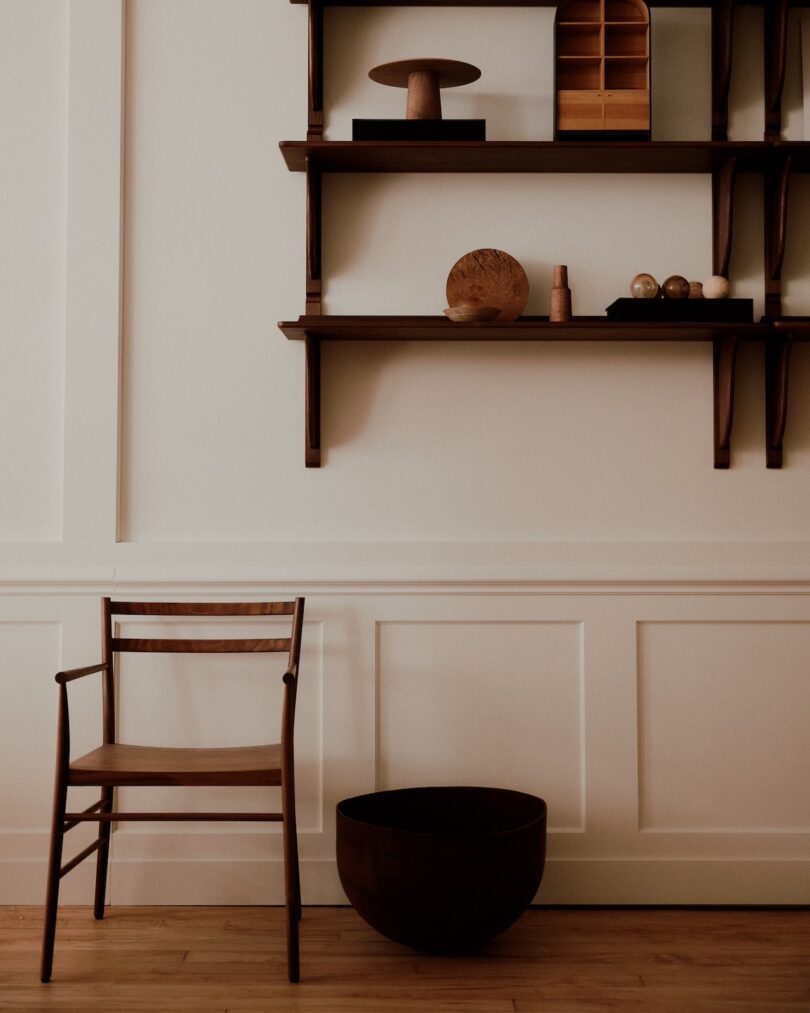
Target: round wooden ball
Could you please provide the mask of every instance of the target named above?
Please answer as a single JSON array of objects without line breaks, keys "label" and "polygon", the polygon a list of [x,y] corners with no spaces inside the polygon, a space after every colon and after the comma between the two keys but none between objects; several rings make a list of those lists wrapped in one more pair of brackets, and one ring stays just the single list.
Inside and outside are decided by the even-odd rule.
[{"label": "round wooden ball", "polygon": [[703,294],[705,298],[712,299],[719,299],[728,298],[730,290],[730,285],[728,280],[724,276],[715,275],[703,283]]},{"label": "round wooden ball", "polygon": [[690,287],[688,280],[682,276],[674,275],[667,278],[662,285],[662,292],[664,297],[668,299],[684,299],[689,297]]},{"label": "round wooden ball", "polygon": [[703,298],[703,284],[699,281],[691,281],[689,284],[689,299],[696,299]]},{"label": "round wooden ball", "polygon": [[659,293],[659,286],[655,278],[651,275],[647,273],[640,273],[633,278],[630,284],[630,292],[633,298],[651,299],[657,297]]}]

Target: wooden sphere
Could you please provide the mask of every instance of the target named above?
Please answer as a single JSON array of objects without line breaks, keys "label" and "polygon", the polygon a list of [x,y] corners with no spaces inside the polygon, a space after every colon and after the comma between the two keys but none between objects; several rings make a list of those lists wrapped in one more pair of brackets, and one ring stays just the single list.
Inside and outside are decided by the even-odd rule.
[{"label": "wooden sphere", "polygon": [[662,286],[662,293],[665,298],[670,299],[683,299],[688,298],[690,291],[690,285],[687,279],[681,276],[674,275],[667,278]]},{"label": "wooden sphere", "polygon": [[633,278],[630,284],[630,292],[633,298],[651,299],[657,297],[659,293],[659,286],[656,280],[651,274],[645,273],[640,273]]},{"label": "wooden sphere", "polygon": [[689,284],[689,298],[694,299],[703,298],[703,284],[698,281],[691,281]]},{"label": "wooden sphere", "polygon": [[714,275],[703,284],[703,294],[705,298],[712,299],[717,299],[728,298],[730,290],[730,285],[728,280],[722,276]]}]

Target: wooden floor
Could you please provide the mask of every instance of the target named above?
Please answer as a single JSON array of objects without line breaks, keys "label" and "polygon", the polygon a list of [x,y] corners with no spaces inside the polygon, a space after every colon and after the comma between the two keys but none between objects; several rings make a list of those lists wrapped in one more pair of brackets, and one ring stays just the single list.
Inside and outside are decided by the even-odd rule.
[{"label": "wooden floor", "polygon": [[112,908],[103,922],[95,922],[89,907],[60,910],[53,981],[45,986],[37,978],[42,912],[40,908],[0,908],[0,1009],[4,1011],[142,1011],[146,1013],[285,1013],[289,1011],[387,1013],[500,1013],[595,1013],[599,1011],[654,1013],[807,1013],[810,1008],[810,912],[801,910],[533,909],[508,931],[475,956],[444,958],[418,954],[381,938],[350,908],[306,908],[302,925],[302,981],[292,986],[286,980],[282,909],[274,908]]}]

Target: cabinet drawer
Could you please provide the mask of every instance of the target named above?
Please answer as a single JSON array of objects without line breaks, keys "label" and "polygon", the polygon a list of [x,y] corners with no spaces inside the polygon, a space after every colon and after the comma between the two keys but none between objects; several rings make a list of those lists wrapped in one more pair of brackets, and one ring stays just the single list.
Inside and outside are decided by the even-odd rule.
[{"label": "cabinet drawer", "polygon": [[604,127],[608,130],[648,130],[650,126],[650,101],[649,92],[645,90],[606,91],[602,92],[604,105]]},{"label": "cabinet drawer", "polygon": [[604,130],[604,100],[602,91],[564,90],[558,92],[557,103],[557,129],[564,131]]}]

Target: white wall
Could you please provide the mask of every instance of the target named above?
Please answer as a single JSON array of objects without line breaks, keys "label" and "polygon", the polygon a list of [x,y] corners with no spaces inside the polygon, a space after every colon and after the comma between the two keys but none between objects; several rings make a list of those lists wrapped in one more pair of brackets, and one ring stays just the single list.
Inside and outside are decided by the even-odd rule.
[{"label": "white wall", "polygon": [[[305,682],[299,732],[305,899],[314,902],[341,899],[333,862],[333,803],[374,786],[465,781],[519,786],[547,798],[551,812],[550,863],[539,900],[583,902],[789,902],[809,899],[807,765],[800,737],[808,710],[810,410],[802,396],[810,365],[804,346],[795,351],[784,470],[765,470],[761,348],[741,349],[731,470],[712,469],[711,349],[706,345],[334,344],[324,349],[323,468],[303,465],[303,347],[284,340],[275,323],[304,311],[304,178],[285,169],[277,141],[304,137],[306,109],[306,9],[258,0],[6,0],[0,8],[0,121],[13,142],[2,172],[2,461],[5,494],[0,501],[0,670],[9,701],[0,755],[26,771],[14,788],[20,799],[0,829],[0,902],[36,902],[42,897],[50,796],[56,668],[95,661],[99,594],[212,597],[306,593]],[[711,272],[711,184],[705,176],[370,175],[326,177],[324,195],[325,306],[330,313],[440,312],[448,269],[475,246],[502,246],[529,271],[531,312],[546,312],[553,264],[568,263],[576,313],[600,313],[640,270],[702,278]],[[424,50],[481,65],[482,80],[444,96],[446,116],[486,116],[490,139],[551,138],[551,9],[330,9],[327,13],[327,137],[349,138],[351,116],[399,116],[404,94],[368,82],[369,66]],[[177,833],[143,826],[115,832],[114,902],[254,900],[256,866],[278,873],[278,837],[240,827]],[[653,10],[654,135],[661,140],[709,137],[709,42],[707,10]],[[735,140],[762,136],[761,11],[740,10],[730,129]],[[740,179],[732,277],[735,292],[762,306],[761,181]],[[810,253],[801,239],[810,189],[795,179],[785,272],[786,312],[810,314]],[[785,136],[803,139],[796,15],[785,98]],[[138,718],[164,703],[154,686],[123,732],[161,731]],[[83,872],[66,880],[66,896],[86,900]],[[232,722],[248,721],[250,706],[232,702]],[[277,875],[260,898],[279,899]],[[95,714],[79,733],[91,745]]]}]

